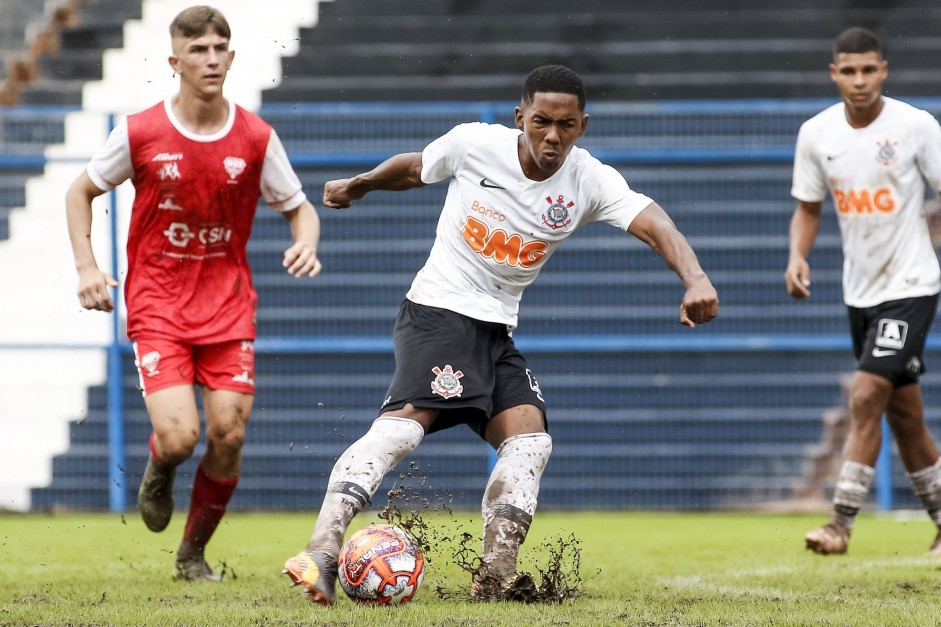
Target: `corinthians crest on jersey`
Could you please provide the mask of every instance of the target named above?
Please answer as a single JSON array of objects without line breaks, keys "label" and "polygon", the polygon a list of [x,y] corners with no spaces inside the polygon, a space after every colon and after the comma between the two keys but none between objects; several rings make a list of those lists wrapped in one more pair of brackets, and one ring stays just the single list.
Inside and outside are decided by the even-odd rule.
[{"label": "corinthians crest on jersey", "polygon": [[554,200],[552,196],[547,196],[545,200],[550,205],[542,214],[542,222],[554,231],[568,227],[572,221],[569,210],[576,204],[572,201],[567,201],[563,195],[558,195]]}]

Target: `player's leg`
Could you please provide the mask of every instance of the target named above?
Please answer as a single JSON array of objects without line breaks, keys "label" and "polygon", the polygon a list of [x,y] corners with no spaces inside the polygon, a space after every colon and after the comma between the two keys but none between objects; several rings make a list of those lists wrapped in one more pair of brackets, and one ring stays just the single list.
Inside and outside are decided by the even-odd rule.
[{"label": "player's leg", "polygon": [[493,399],[493,415],[483,432],[484,437],[497,451],[497,458],[482,499],[483,534],[481,565],[472,588],[472,596],[482,600],[502,599],[525,600],[525,594],[536,589],[530,574],[517,572],[517,561],[519,550],[527,535],[536,509],[541,478],[552,451],[552,440],[547,431],[546,408],[540,387],[510,337],[503,337],[500,357],[495,363],[495,383]]},{"label": "player's leg", "polygon": [[311,601],[322,604],[333,603],[339,549],[352,518],[364,508],[386,473],[417,447],[428,431],[454,425],[463,415],[490,416],[493,388],[493,337],[506,333],[505,325],[483,323],[444,309],[421,306],[406,300],[400,308],[394,330],[395,371],[380,415],[366,434],[345,451],[334,467],[313,534],[306,548],[286,562],[284,570],[296,584],[304,585]]},{"label": "player's leg", "polygon": [[866,501],[874,475],[874,468],[882,440],[881,420],[893,388],[891,382],[881,376],[858,370],[854,375],[850,393],[850,429],[843,451],[843,458],[833,497],[834,513],[829,523],[806,534],[805,543],[808,549],[821,554],[845,554],[856,517]]},{"label": "player's leg", "polygon": [[526,538],[536,510],[540,481],[552,450],[552,439],[546,431],[543,410],[533,405],[520,405],[500,412],[490,420],[486,432],[487,439],[497,450],[497,459],[488,481],[482,502],[483,532],[481,563],[472,592],[474,597],[483,600],[525,600],[522,596],[536,588],[530,574],[517,572],[517,560],[519,551]]},{"label": "player's leg", "polygon": [[895,437],[900,455],[912,484],[914,492],[919,496],[927,513],[938,528],[934,541],[930,549],[932,553],[941,554],[941,460],[936,442],[928,430],[925,422],[921,391],[919,384],[909,384],[895,389],[887,410],[887,419]]},{"label": "player's leg", "polygon": [[159,532],[167,527],[173,512],[173,485],[177,466],[185,461],[192,455],[199,438],[199,419],[194,390],[191,385],[179,385],[162,389],[147,395],[144,399],[153,430],[149,443],[150,452],[138,493],[138,506],[143,520],[151,531]]},{"label": "player's leg", "polygon": [[330,476],[326,493],[310,540],[305,549],[285,562],[284,571],[296,584],[305,586],[309,600],[326,606],[334,602],[338,555],[347,529],[355,516],[365,507],[387,473],[418,446],[426,432],[423,424],[430,425],[437,411],[416,409],[408,406],[383,415],[373,422],[366,434],[346,449],[334,466]]},{"label": "player's leg", "polygon": [[176,342],[151,338],[137,338],[133,344],[140,385],[153,430],[149,440],[149,455],[138,493],[138,505],[142,518],[149,529],[155,532],[162,531],[168,525],[173,513],[173,487],[176,467],[191,456],[199,438],[199,419],[194,390],[194,366],[190,347]]},{"label": "player's leg", "polygon": [[192,581],[219,581],[221,577],[213,572],[205,560],[205,548],[219,524],[237,484],[241,466],[241,453],[245,437],[246,426],[253,406],[254,396],[254,343],[246,339],[193,347],[193,359],[196,371],[195,378],[201,385],[206,431],[206,451],[196,472],[184,534],[178,550],[174,573],[177,578]]},{"label": "player's leg", "polygon": [[895,438],[900,456],[911,480],[914,491],[920,498],[929,516],[938,528],[931,549],[932,553],[941,554],[941,463],[937,444],[928,429],[924,417],[924,409],[919,379],[925,368],[923,360],[924,344],[937,310],[937,295],[892,302],[893,310],[880,321],[882,334],[891,336],[896,342],[889,349],[898,351],[896,355],[889,355],[883,363],[892,365],[891,377],[895,387],[887,405],[886,418]]},{"label": "player's leg", "polygon": [[206,424],[206,452],[197,470],[193,485],[188,515],[182,540],[178,548],[174,573],[177,578],[193,581],[217,581],[222,577],[212,571],[205,559],[206,546],[220,523],[238,483],[241,465],[241,455],[247,423],[253,406],[254,395],[228,390],[215,390],[203,388],[203,406]]}]

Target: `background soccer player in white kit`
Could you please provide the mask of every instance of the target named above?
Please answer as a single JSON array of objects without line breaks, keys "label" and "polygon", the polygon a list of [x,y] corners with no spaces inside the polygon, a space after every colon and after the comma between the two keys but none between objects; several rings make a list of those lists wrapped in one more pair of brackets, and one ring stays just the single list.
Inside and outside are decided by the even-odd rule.
[{"label": "background soccer player in white kit", "polygon": [[153,427],[149,459],[139,488],[138,507],[148,529],[158,533],[168,526],[173,512],[173,485],[176,467],[192,455],[199,439],[201,424],[193,385],[200,385],[206,426],[206,451],[194,479],[189,514],[173,571],[175,578],[193,581],[220,580],[205,561],[205,547],[220,522],[240,476],[241,451],[254,398],[254,352],[256,300],[245,250],[260,195],[289,222],[294,241],[284,254],[283,266],[295,277],[316,276],[322,267],[316,255],[321,227],[317,213],[303,192],[276,132],[260,118],[225,99],[222,88],[235,52],[229,49],[230,27],[221,12],[208,6],[194,6],[179,13],[170,25],[172,48],[169,64],[180,79],[178,94],[121,121],[66,193],[66,213],[79,278],[78,299],[84,308],[112,312],[114,305],[108,290],[119,283],[98,267],[91,245],[92,200],[130,178],[136,191],[128,237],[128,269],[125,285],[128,336],[133,342],[145,404]]},{"label": "background soccer player in white kit", "polygon": [[365,506],[386,473],[418,446],[425,434],[466,423],[497,450],[497,459],[481,503],[484,523],[482,565],[471,592],[481,600],[506,599],[511,592],[536,588],[530,574],[516,572],[517,555],[536,509],[540,479],[551,452],[542,391],[511,338],[522,292],[535,278],[555,248],[579,226],[594,221],[604,221],[641,239],[662,256],[687,287],[679,311],[680,322],[690,327],[712,320],[718,313],[718,296],[687,242],[660,206],[630,188],[621,175],[573,144],[587,129],[584,86],[577,74],[559,65],[534,69],[525,82],[515,128],[481,123],[461,124],[427,146],[423,152],[396,155],[366,174],[325,184],[324,205],[342,209],[372,190],[407,190],[451,178],[430,256],[405,297],[394,330],[396,369],[380,414],[367,433],[345,451],[334,467],[309,546],[285,563],[285,572],[318,604],[334,603],[338,552],[351,519]]},{"label": "background soccer player in white kit", "polygon": [[[881,94],[888,69],[877,37],[867,29],[851,28],[837,36],[829,72],[843,100],[804,123],[797,138],[792,193],[798,202],[790,227],[790,253],[785,279],[788,292],[799,300],[810,296],[811,275],[807,260],[820,226],[821,203],[829,189],[832,194],[842,237],[844,258],[843,289],[858,366],[850,388],[850,429],[833,498],[834,512],[830,522],[805,534],[806,547],[820,554],[845,553],[856,516],[866,500],[882,440],[881,419],[885,414],[914,488],[931,518],[941,528],[941,461],[936,443],[926,427],[919,380],[926,337],[934,317],[941,284],[941,274],[924,215],[925,184],[941,190],[941,128],[931,114]],[[941,530],[930,547],[932,553],[941,553]]]}]

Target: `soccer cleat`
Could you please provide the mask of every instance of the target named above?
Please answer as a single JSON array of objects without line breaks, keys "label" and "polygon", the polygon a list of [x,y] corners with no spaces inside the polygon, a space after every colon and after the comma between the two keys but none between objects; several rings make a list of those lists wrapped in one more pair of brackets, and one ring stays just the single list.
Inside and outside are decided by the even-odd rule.
[{"label": "soccer cleat", "polygon": [[532,575],[526,572],[515,572],[509,577],[501,581],[491,576],[486,576],[475,581],[471,588],[471,600],[486,602],[500,601],[529,602],[536,600],[537,588]]},{"label": "soccer cleat", "polygon": [[148,460],[141,482],[138,494],[138,506],[143,520],[148,528],[154,532],[161,532],[168,526],[173,512],[173,484],[177,467],[166,469],[159,466],[151,455]]},{"label": "soccer cleat", "polygon": [[836,523],[830,522],[822,527],[812,530],[805,535],[805,540],[806,548],[820,554],[841,554],[846,553],[850,535],[850,530]]},{"label": "soccer cleat", "polygon": [[306,588],[305,592],[309,600],[316,604],[328,606],[335,603],[335,584],[338,573],[338,567],[336,559],[331,559],[325,552],[312,552],[305,549],[285,562],[282,574],[287,574],[292,581],[294,586],[301,585]]},{"label": "soccer cleat", "polygon": [[176,579],[193,582],[204,581],[221,581],[223,577],[212,570],[202,555],[194,555],[185,557],[178,557],[175,563],[172,576]]},{"label": "soccer cleat", "polygon": [[941,530],[940,528],[937,534],[929,551],[930,554],[935,555],[941,555]]}]

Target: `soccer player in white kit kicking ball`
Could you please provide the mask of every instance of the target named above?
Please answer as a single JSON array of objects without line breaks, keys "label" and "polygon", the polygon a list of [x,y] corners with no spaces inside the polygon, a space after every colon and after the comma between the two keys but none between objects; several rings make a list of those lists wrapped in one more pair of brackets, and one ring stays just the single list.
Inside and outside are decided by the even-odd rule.
[{"label": "soccer player in white kit kicking ball", "polygon": [[284,572],[297,584],[304,585],[310,601],[326,605],[334,603],[338,553],[351,520],[365,506],[386,473],[416,448],[426,434],[466,423],[497,450],[497,459],[483,496],[483,562],[472,587],[473,597],[483,600],[507,599],[536,586],[529,574],[516,572],[517,553],[526,536],[536,509],[540,479],[551,452],[542,390],[511,338],[523,289],[532,282],[557,246],[583,224],[600,220],[632,234],[658,252],[686,286],[678,320],[691,328],[718,315],[718,296],[689,245],[662,208],[647,197],[630,189],[621,174],[574,145],[587,127],[584,86],[577,74],[561,65],[534,69],[525,82],[521,103],[515,112],[516,128],[480,123],[461,124],[427,146],[423,152],[396,155],[366,174],[325,184],[324,205],[343,209],[372,190],[405,190],[451,179],[430,256],[414,280],[401,307],[394,331],[395,372],[379,415],[367,433],[347,449],[334,466],[313,535],[307,547],[286,562]]},{"label": "soccer player in white kit kicking ball", "polygon": [[[843,287],[857,364],[850,395],[850,429],[833,498],[834,512],[829,523],[805,535],[806,548],[821,554],[846,553],[855,518],[866,500],[882,440],[881,417],[885,415],[914,488],[932,520],[941,528],[941,461],[935,440],[926,428],[919,376],[924,371],[923,348],[936,311],[941,282],[938,259],[930,239],[924,211],[925,185],[941,191],[941,127],[931,114],[881,94],[889,70],[876,35],[858,26],[842,32],[835,41],[830,73],[842,100],[804,123],[797,138],[792,193],[798,202],[790,227],[790,256],[784,279],[789,293],[800,300],[810,295],[811,276],[807,259],[819,229],[822,202],[829,188],[836,209],[844,252]],[[931,545],[931,553],[941,554],[941,530]]]}]

